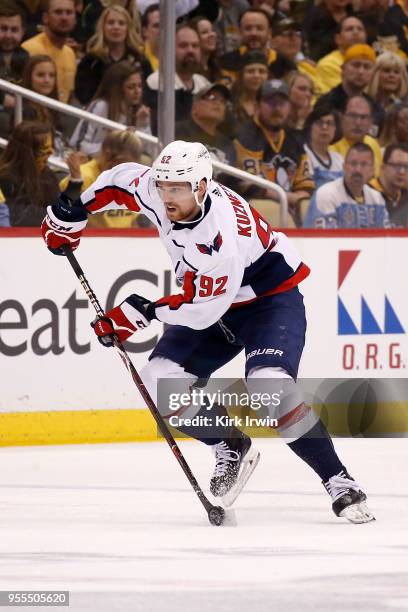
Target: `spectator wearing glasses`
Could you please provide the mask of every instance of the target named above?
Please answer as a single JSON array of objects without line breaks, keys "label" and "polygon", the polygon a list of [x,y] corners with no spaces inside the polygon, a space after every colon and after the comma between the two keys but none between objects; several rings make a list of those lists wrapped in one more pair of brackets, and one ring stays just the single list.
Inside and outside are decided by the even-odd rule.
[{"label": "spectator wearing glasses", "polygon": [[[370,46],[363,44],[358,44],[348,48],[344,55],[344,61],[342,67],[342,79],[341,83],[326,94],[320,97],[319,101],[332,108],[340,112],[344,112],[347,101],[351,96],[362,95],[366,96],[365,92],[371,80],[374,71],[376,59],[375,52]],[[372,135],[377,137],[383,122],[384,112],[380,104],[370,98],[373,109],[373,119],[371,127],[373,131]]]},{"label": "spectator wearing glasses", "polygon": [[367,98],[363,96],[354,96],[349,98],[341,120],[343,137],[330,147],[330,151],[338,152],[345,158],[347,151],[353,144],[360,143],[364,143],[371,147],[374,155],[376,174],[378,174],[382,159],[380,146],[377,140],[370,135],[372,123],[372,108]]},{"label": "spectator wearing glasses", "polygon": [[340,123],[339,118],[336,112],[318,103],[306,120],[305,129],[306,140],[305,149],[308,156],[311,174],[317,188],[326,183],[342,176],[344,159],[340,153],[329,150],[330,145],[336,140],[336,136],[340,133]]},{"label": "spectator wearing glasses", "polygon": [[385,150],[379,176],[370,181],[370,185],[382,194],[385,200],[391,223],[395,227],[408,227],[408,144],[391,144]]},{"label": "spectator wearing glasses", "polygon": [[371,148],[363,143],[356,143],[349,148],[344,163],[344,177],[328,182],[319,188],[312,197],[304,226],[324,229],[339,228],[359,228],[390,227],[390,220],[383,195],[367,184],[374,174],[374,156]]}]

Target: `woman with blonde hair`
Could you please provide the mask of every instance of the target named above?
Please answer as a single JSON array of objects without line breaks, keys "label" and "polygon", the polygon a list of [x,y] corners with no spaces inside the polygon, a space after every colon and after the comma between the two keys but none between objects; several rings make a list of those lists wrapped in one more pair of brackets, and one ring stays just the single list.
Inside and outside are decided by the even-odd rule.
[{"label": "woman with blonde hair", "polygon": [[306,120],[312,109],[312,102],[314,94],[314,83],[310,76],[304,73],[296,71],[292,71],[288,76],[287,81],[289,92],[289,99],[291,103],[291,110],[288,123],[289,127],[298,130],[302,130]]},{"label": "woman with blonde hair", "polygon": [[95,33],[95,27],[104,9],[111,7],[113,5],[118,5],[126,9],[135,24],[136,28],[139,33],[141,32],[141,23],[140,12],[138,8],[139,0],[88,0],[84,2],[85,6],[84,6],[81,18],[81,27],[84,33],[84,40],[88,41]]},{"label": "woman with blonde hair", "polygon": [[385,109],[395,102],[403,101],[408,99],[408,75],[404,61],[396,54],[387,50],[377,58],[375,67],[367,93]]},{"label": "woman with blonde hair", "polygon": [[124,61],[143,69],[145,77],[150,71],[150,66],[143,54],[143,41],[133,22],[131,17],[127,10],[119,5],[112,5],[103,11],[97,23],[95,35],[88,42],[86,54],[79,63],[76,75],[75,86],[75,95],[82,105],[88,104],[94,95],[106,71],[112,64]]}]

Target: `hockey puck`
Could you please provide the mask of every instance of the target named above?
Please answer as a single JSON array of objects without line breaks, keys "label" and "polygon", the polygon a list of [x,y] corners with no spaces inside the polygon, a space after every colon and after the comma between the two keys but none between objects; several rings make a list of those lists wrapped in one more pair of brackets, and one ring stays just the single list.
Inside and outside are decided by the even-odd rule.
[{"label": "hockey puck", "polygon": [[223,524],[225,516],[225,511],[222,507],[218,506],[214,506],[209,510],[208,515],[209,520],[212,525],[219,526]]}]

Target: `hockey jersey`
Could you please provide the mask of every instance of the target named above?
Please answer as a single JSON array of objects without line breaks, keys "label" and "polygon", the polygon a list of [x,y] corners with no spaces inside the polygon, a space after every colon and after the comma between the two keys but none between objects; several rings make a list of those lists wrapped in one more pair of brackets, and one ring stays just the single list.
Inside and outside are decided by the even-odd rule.
[{"label": "hockey jersey", "polygon": [[322,159],[305,143],[304,148],[308,156],[310,172],[317,189],[326,183],[342,176],[343,176],[343,170],[344,158],[338,152],[328,152],[329,159],[328,163]]},{"label": "hockey jersey", "polygon": [[367,185],[363,186],[363,196],[361,201],[356,200],[346,186],[343,178],[339,178],[323,185],[316,191],[311,200],[304,226],[324,229],[331,228],[385,228],[390,227],[389,217],[383,196],[379,192]]},{"label": "hockey jersey", "polygon": [[130,210],[143,213],[156,225],[161,239],[172,261],[177,280],[183,287],[183,293],[164,297],[155,302],[155,312],[158,319],[164,323],[181,325],[196,329],[205,329],[220,319],[228,309],[248,303],[260,296],[282,292],[297,286],[310,272],[285,234],[273,231],[266,221],[239,195],[214,181],[210,182],[202,214],[198,220],[187,223],[171,222],[167,217],[163,203],[157,192],[150,168],[136,163],[124,163],[102,173],[91,187],[82,193],[81,202],[90,214],[116,209]]},{"label": "hockey jersey", "polygon": [[236,149],[238,166],[247,172],[262,176],[269,180],[278,184],[287,191],[296,191],[303,190],[312,193],[315,187],[314,183],[310,175],[308,159],[302,144],[290,129],[281,129],[279,133],[279,141],[274,143],[271,136],[257,118],[248,121],[239,128],[237,136],[234,142]]}]

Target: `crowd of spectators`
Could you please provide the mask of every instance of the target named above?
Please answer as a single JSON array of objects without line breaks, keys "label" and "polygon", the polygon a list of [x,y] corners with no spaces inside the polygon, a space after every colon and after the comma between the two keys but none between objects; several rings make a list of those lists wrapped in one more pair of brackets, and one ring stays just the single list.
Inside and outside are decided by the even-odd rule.
[{"label": "crowd of spectators", "polygon": [[[286,189],[291,224],[298,227],[333,228],[408,227],[408,0],[176,0],[175,79],[176,139],[204,142],[214,159],[271,181],[271,189],[261,189],[248,180],[240,180],[216,171],[216,179],[239,191],[274,221],[279,210],[273,182]],[[79,121],[35,101],[24,100],[22,123],[14,125],[15,98],[0,88],[0,136],[9,142],[0,154],[0,225],[39,225],[46,203],[60,190],[74,200],[104,170],[127,160],[150,164],[156,153],[154,146],[136,134],[157,134],[159,77],[160,5],[151,0],[2,0],[0,7],[0,77],[32,91],[125,125],[128,129],[117,132],[83,118]],[[146,219],[131,212],[116,215],[106,213],[93,223],[110,227],[144,226]],[[69,174],[55,170],[49,160],[52,155],[67,163]]]}]

